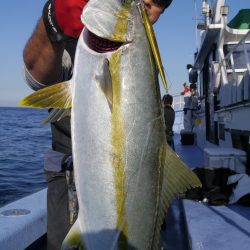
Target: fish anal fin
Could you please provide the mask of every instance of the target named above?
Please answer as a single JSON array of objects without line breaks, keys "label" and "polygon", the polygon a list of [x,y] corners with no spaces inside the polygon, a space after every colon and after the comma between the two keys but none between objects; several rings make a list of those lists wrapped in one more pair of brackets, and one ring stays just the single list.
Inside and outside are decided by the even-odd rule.
[{"label": "fish anal fin", "polygon": [[162,148],[160,155],[160,160],[162,167],[162,176],[163,176],[161,184],[159,201],[158,212],[154,237],[152,250],[153,249],[157,250],[159,246],[161,226],[171,202],[175,196],[184,192],[189,188],[200,187],[201,183],[199,179],[194,172],[192,172],[172,149],[169,146],[165,145]]},{"label": "fish anal fin", "polygon": [[67,82],[63,82],[52,85],[39,90],[31,94],[20,101],[19,103],[21,106],[25,106],[37,108],[52,108],[63,109],[67,109],[71,108],[72,101],[71,88],[70,83],[66,81]]},{"label": "fish anal fin", "polygon": [[100,70],[100,74],[96,74],[95,77],[95,79],[97,83],[99,88],[101,89],[105,96],[108,102],[108,104],[112,112],[113,100],[113,93],[112,78],[111,73],[109,67],[109,63],[108,59],[104,59],[103,63]]}]

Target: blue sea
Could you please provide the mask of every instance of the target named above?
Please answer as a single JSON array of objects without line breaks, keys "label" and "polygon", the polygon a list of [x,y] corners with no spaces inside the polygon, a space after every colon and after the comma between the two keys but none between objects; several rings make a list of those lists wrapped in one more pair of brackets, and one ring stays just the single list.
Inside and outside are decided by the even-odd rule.
[{"label": "blue sea", "polygon": [[44,153],[50,148],[51,140],[50,126],[42,124],[42,120],[47,116],[47,111],[27,108],[14,108],[0,107],[0,207],[18,199],[40,190],[46,186],[43,169],[43,163]]},{"label": "blue sea", "polygon": [[[43,110],[26,108],[14,108],[0,107],[0,207],[18,199],[40,190],[46,186],[43,169],[44,153],[50,148],[51,140],[50,125],[44,125],[42,122],[47,115],[47,110]],[[183,128],[182,117],[181,113],[176,112],[175,126],[175,132],[179,131]]]}]

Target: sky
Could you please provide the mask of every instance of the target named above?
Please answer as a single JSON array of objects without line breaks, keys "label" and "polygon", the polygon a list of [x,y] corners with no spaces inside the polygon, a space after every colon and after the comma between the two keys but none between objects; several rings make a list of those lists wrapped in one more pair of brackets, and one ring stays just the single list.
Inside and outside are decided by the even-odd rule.
[{"label": "sky", "polygon": [[[2,1],[0,11],[0,21],[1,25],[0,32],[1,36],[0,43],[0,56],[1,54],[0,67],[1,78],[0,85],[0,106],[18,106],[18,101],[32,92],[26,85],[23,78],[23,63],[22,54],[24,46],[32,33],[38,20],[41,15],[42,10],[45,0],[13,0],[11,1]],[[196,19],[201,19],[202,17],[200,10],[202,0],[174,0],[171,5],[160,18],[154,27],[168,83],[170,87],[169,92],[172,94],[180,93],[182,90],[182,85],[188,78],[186,68],[186,64],[193,63],[193,56],[196,49],[196,28],[195,30]],[[246,8],[250,8],[250,0],[225,0],[230,7],[229,16],[229,21],[236,15],[239,9]],[[195,1],[198,9],[197,18],[195,16]],[[163,88],[161,84],[162,93]]]}]

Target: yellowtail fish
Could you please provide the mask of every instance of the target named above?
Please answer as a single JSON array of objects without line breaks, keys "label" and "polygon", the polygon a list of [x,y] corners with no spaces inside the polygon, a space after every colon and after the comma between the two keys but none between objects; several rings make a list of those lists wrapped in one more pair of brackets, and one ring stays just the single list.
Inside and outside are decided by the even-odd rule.
[{"label": "yellowtail fish", "polygon": [[82,19],[85,27],[79,38],[75,58],[73,77],[69,82],[60,83],[36,92],[23,100],[20,104],[42,108],[52,107],[66,110],[71,108],[71,121],[73,156],[75,180],[79,206],[78,218],[63,243],[62,249],[110,250],[135,249],[143,250],[160,249],[160,229],[170,203],[175,194],[183,192],[190,187],[195,187],[200,185],[198,178],[192,173],[166,143],[157,68],[155,57],[159,56],[159,52],[153,53],[151,47],[157,45],[149,42],[148,34],[152,28],[147,30],[145,26],[150,25],[142,12],[142,8],[137,1],[129,0],[91,0],[83,10]]}]

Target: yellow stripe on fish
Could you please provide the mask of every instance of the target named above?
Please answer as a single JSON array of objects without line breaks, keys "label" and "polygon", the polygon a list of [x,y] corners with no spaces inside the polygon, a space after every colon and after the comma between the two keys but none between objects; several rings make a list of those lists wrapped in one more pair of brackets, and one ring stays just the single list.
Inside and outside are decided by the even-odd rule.
[{"label": "yellow stripe on fish", "polygon": [[[128,222],[126,216],[126,211],[125,202],[126,198],[125,181],[125,172],[124,145],[125,141],[124,122],[122,114],[121,105],[121,88],[120,71],[121,51],[117,51],[119,52],[114,53],[110,59],[110,71],[112,79],[113,93],[112,118],[112,134],[113,156],[114,180],[115,184],[116,196],[117,222],[117,228],[119,231],[118,241],[118,245],[119,249],[127,249],[128,245]],[[114,40],[125,40],[127,31],[128,23],[129,8],[122,6],[120,11],[117,15],[117,24],[115,25],[114,36]]]},{"label": "yellow stripe on fish", "polygon": [[118,41],[125,41],[126,39],[126,35],[128,23],[128,17],[130,9],[129,7],[122,6],[120,12],[119,12],[115,15],[117,18],[117,22],[115,26],[114,33],[111,40]]},{"label": "yellow stripe on fish", "polygon": [[113,87],[113,98],[112,121],[112,134],[113,156],[113,162],[116,196],[117,218],[117,229],[121,231],[121,233],[118,240],[120,249],[124,249],[124,246],[127,246],[127,239],[126,241],[127,233],[127,222],[126,217],[125,198],[125,180],[124,171],[125,173],[124,148],[125,139],[124,130],[124,123],[122,115],[121,107],[120,88],[120,77],[118,69],[120,65],[120,59],[121,55],[119,51],[112,56],[110,61],[110,65]]}]

